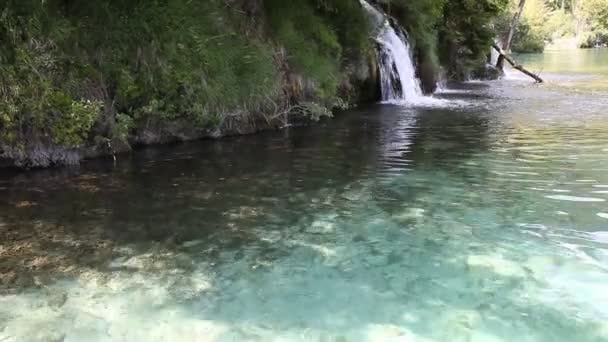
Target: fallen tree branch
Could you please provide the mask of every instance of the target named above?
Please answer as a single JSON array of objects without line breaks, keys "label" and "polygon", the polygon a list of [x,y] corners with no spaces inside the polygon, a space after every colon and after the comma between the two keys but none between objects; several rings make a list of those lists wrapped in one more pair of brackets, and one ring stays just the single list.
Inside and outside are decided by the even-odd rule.
[{"label": "fallen tree branch", "polygon": [[511,65],[516,69],[527,75],[532,78],[538,83],[542,83],[544,82],[542,78],[526,69],[521,65],[516,63],[513,59],[506,54],[506,52],[495,43],[492,44],[493,48]]},{"label": "fallen tree branch", "polygon": [[[508,35],[502,45],[502,49],[510,53],[514,35],[524,8],[526,0],[520,0],[516,11],[511,22],[509,30]],[[496,66],[501,72],[504,68],[504,61],[506,55],[500,55],[497,61]]]}]

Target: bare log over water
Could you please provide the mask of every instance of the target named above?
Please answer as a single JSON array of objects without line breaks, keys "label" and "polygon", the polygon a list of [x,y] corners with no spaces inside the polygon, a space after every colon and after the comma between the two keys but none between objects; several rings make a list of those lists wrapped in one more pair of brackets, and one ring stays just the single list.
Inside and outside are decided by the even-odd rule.
[{"label": "bare log over water", "polygon": [[542,83],[544,82],[542,78],[530,71],[526,69],[521,65],[516,63],[511,57],[506,54],[506,52],[495,43],[493,43],[493,47],[500,55],[502,57],[510,63],[513,67],[514,68],[518,70],[532,78],[538,83]]}]

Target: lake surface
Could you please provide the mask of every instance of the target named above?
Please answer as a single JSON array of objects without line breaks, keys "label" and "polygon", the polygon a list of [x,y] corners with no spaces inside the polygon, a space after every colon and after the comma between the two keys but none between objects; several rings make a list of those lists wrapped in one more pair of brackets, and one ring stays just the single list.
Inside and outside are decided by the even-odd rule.
[{"label": "lake surface", "polygon": [[[92,160],[77,168],[0,174],[0,341],[444,341],[608,341],[608,94],[508,80],[454,85],[424,107],[376,105],[343,112],[319,125],[244,137],[146,149],[113,161]],[[557,85],[575,71],[568,69],[552,83]],[[598,69],[608,61],[597,59]]]},{"label": "lake surface", "polygon": [[[608,48],[594,49],[556,49],[547,49],[543,54],[522,54],[516,56],[517,62],[522,64],[531,70],[545,78],[550,84],[563,87],[567,87],[571,90],[592,91],[600,91],[604,92],[608,90]],[[511,73],[516,75],[515,70]],[[515,77],[522,77],[518,75]]]}]

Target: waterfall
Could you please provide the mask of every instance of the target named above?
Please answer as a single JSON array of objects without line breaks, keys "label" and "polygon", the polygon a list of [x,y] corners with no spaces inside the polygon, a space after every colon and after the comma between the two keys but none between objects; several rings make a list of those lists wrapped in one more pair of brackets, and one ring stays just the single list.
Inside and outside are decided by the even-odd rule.
[{"label": "waterfall", "polygon": [[364,0],[361,0],[362,5],[374,20],[379,27],[376,39],[378,46],[378,60],[380,72],[382,101],[389,102],[405,102],[409,104],[415,104],[424,99],[419,80],[416,77],[414,64],[407,36],[399,27],[396,31],[389,19],[377,9]]},{"label": "waterfall", "polygon": [[[513,70],[508,63],[504,63],[503,70],[504,75],[503,78],[508,79],[520,79],[523,77],[519,76],[518,78],[518,74],[513,72]],[[495,67],[497,63],[499,55],[499,53],[493,48],[491,48],[490,62],[489,62],[491,66]]]},{"label": "waterfall", "polygon": [[415,74],[415,67],[411,56],[410,49],[407,39],[404,35],[395,31],[391,25],[387,22],[377,39],[379,46],[378,51],[381,81],[382,101],[406,101],[410,103],[418,102],[423,96],[420,83]]},{"label": "waterfall", "polygon": [[491,53],[490,64],[495,67],[498,61],[499,53],[493,48],[491,48]]}]

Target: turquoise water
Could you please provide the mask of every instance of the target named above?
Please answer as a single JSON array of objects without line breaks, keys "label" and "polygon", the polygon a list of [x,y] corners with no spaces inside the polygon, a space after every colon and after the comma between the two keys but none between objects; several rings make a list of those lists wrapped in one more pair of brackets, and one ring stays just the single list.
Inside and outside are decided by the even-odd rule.
[{"label": "turquoise water", "polygon": [[317,126],[237,138],[147,149],[120,157],[117,162],[96,160],[77,168],[9,174],[5,170],[0,179],[0,341],[578,341],[608,341],[608,98],[509,80],[455,85],[435,107],[411,108],[389,105],[369,106],[341,113]]}]

